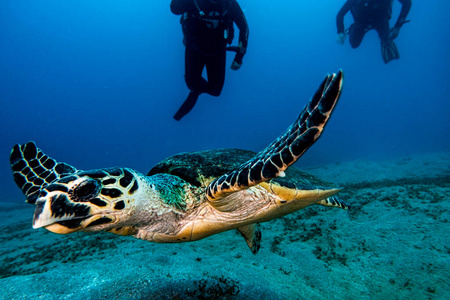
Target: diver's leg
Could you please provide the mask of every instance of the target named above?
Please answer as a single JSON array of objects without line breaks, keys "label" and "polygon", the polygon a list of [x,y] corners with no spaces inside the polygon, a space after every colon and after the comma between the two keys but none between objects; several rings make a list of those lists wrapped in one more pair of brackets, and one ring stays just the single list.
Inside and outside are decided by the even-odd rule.
[{"label": "diver's leg", "polygon": [[389,24],[389,20],[382,22],[373,27],[377,32],[380,39],[381,43],[388,43],[389,41],[390,29]]},{"label": "diver's leg", "polygon": [[204,81],[205,81],[202,77],[202,73],[206,63],[206,57],[191,47],[186,47],[185,54],[185,79],[187,87],[192,91],[196,91],[196,92],[200,93],[204,92]]},{"label": "diver's leg", "polygon": [[375,29],[379,35],[381,47],[381,52],[384,63],[388,63],[392,60],[400,58],[398,50],[394,40],[393,40],[389,38],[390,34],[389,20],[387,20],[375,26]]},{"label": "diver's leg", "polygon": [[354,23],[350,26],[349,31],[349,40],[351,47],[355,49],[355,48],[359,47],[367,31],[366,27],[361,25],[362,24]]},{"label": "diver's leg", "polygon": [[200,94],[192,90],[191,90],[188,96],[184,102],[173,117],[174,119],[178,121],[191,111],[195,105]]},{"label": "diver's leg", "polygon": [[205,65],[204,57],[199,53],[190,47],[186,47],[185,56],[185,80],[190,92],[188,96],[184,102],[173,117],[174,119],[178,121],[191,111],[195,105],[197,101],[199,96],[204,88],[205,84],[202,82],[206,81],[202,78],[202,72]]},{"label": "diver's leg", "polygon": [[211,95],[216,97],[220,95],[224,85],[225,80],[226,66],[226,53],[225,49],[221,49],[215,53],[207,59],[206,67],[208,79],[208,83],[206,92]]}]

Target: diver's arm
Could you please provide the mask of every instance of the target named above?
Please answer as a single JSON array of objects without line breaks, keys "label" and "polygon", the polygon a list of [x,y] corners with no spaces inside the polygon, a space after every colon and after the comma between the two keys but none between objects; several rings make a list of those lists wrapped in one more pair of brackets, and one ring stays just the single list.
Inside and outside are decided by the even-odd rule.
[{"label": "diver's arm", "polygon": [[399,35],[400,29],[405,22],[406,22],[406,18],[408,14],[411,7],[411,0],[400,0],[398,1],[402,3],[402,8],[396,23],[394,27],[391,30],[389,37],[392,40],[396,39]]},{"label": "diver's arm", "polygon": [[230,10],[231,17],[239,30],[239,44],[238,42],[239,51],[237,51],[235,58],[232,65],[232,69],[237,69],[241,66],[243,57],[246,52],[247,46],[248,44],[249,28],[244,14],[238,3],[234,0],[232,3]]},{"label": "diver's arm", "polygon": [[238,28],[239,30],[239,47],[244,47],[246,50],[248,42],[249,28],[244,14],[241,8],[237,2],[233,0],[230,10],[231,15],[234,22]]},{"label": "diver's arm", "polygon": [[186,12],[194,12],[196,8],[194,1],[195,0],[172,0],[170,6],[171,12],[176,15],[180,15]]},{"label": "diver's arm", "polygon": [[400,0],[398,1],[402,4],[402,8],[396,23],[394,27],[398,27],[399,28],[405,23],[406,19],[407,16],[410,10],[412,4],[411,0]]},{"label": "diver's arm", "polygon": [[344,23],[344,16],[349,12],[351,8],[355,3],[357,1],[353,0],[348,0],[342,7],[339,11],[336,17],[336,21],[337,29],[338,34],[342,33],[343,34],[345,30]]}]

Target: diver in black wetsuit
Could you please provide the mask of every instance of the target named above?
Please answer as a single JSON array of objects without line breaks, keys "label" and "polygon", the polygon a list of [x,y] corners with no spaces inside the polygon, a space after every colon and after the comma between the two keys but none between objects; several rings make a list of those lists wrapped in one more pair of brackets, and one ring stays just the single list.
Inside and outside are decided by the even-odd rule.
[{"label": "diver in black wetsuit", "polygon": [[[172,0],[170,7],[172,12],[177,15],[182,15],[181,21],[184,37],[183,41],[185,45],[185,80],[190,92],[187,98],[174,116],[174,119],[178,121],[189,112],[195,105],[200,94],[207,93],[213,96],[220,96],[225,79],[226,52],[227,44],[231,44],[234,36],[234,24],[235,22],[239,30],[239,43],[237,47],[228,47],[237,52],[230,68],[237,71],[241,66],[243,57],[246,52],[249,29],[244,15],[238,3],[234,0]],[[207,80],[201,76],[205,66],[207,73]]]},{"label": "diver in black wetsuit", "polygon": [[382,56],[385,63],[400,57],[396,46],[394,40],[398,35],[402,25],[407,22],[406,18],[411,7],[411,0],[397,0],[402,4],[402,8],[394,27],[390,30],[389,21],[391,17],[393,0],[347,0],[338,13],[336,19],[338,35],[337,42],[343,45],[347,33],[344,28],[344,15],[350,10],[354,20],[348,31],[350,43],[353,49],[359,47],[367,31],[375,29],[379,36],[381,43]]}]

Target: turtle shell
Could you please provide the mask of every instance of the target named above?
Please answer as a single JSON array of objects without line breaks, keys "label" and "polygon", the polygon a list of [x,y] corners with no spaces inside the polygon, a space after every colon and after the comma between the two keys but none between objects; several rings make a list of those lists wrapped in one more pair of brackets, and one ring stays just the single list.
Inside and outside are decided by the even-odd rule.
[{"label": "turtle shell", "polygon": [[[179,153],[163,160],[156,165],[148,172],[147,176],[154,175],[160,173],[165,173],[180,177],[191,184],[198,187],[205,187],[216,178],[233,170],[249,160],[257,154],[251,151],[239,149],[216,149],[203,151]],[[298,189],[312,189],[318,187],[333,187],[333,185],[325,181],[319,179],[312,175],[302,171],[294,167],[290,167],[285,171],[286,177],[278,177],[271,180],[272,183],[276,183],[283,187]]]}]

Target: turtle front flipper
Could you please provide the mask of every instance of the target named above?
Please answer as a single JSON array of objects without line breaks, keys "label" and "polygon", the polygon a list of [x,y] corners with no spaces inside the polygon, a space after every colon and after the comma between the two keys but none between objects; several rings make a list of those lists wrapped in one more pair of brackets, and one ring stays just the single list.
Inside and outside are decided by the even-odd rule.
[{"label": "turtle front flipper", "polygon": [[38,148],[34,142],[30,142],[21,145],[17,144],[13,148],[10,155],[10,162],[13,173],[14,180],[26,197],[26,202],[34,205],[41,189],[55,181],[69,174],[75,173],[77,169],[65,163],[59,163],[52,158],[46,155]]},{"label": "turtle front flipper", "polygon": [[303,110],[296,121],[277,139],[271,144],[248,161],[230,172],[221,176],[209,184],[206,190],[207,197],[213,206],[215,201],[231,193],[242,190],[279,176],[284,176],[284,171],[298,159],[320,136],[339,98],[341,92],[343,77],[341,69],[337,74],[327,75],[317,91]]}]

